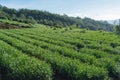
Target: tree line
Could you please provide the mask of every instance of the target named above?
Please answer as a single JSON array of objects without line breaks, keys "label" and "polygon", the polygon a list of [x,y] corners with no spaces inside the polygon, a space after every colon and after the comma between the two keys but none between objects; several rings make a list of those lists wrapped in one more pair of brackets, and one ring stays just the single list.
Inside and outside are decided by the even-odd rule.
[{"label": "tree line", "polygon": [[105,21],[96,21],[90,18],[85,17],[87,18],[74,17],[70,17],[65,14],[63,15],[55,14],[45,11],[36,10],[24,9],[18,9],[18,10],[10,8],[0,5],[0,19],[5,19],[21,22],[28,23],[37,24],[35,23],[47,25],[55,27],[65,27],[75,25],[77,27],[86,28],[92,30],[100,30],[113,31],[113,25],[110,24]]}]

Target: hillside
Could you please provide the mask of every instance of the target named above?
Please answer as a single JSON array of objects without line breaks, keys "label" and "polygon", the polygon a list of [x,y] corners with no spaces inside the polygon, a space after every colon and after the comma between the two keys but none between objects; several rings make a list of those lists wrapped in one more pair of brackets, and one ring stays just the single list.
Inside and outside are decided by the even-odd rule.
[{"label": "hillside", "polygon": [[83,19],[79,17],[70,17],[66,15],[62,15],[50,13],[51,12],[37,10],[23,9],[19,9],[19,10],[8,8],[4,6],[0,6],[0,19],[7,19],[11,21],[16,21],[26,23],[28,23],[37,24],[35,23],[47,25],[54,27],[66,27],[71,26],[75,25],[74,26],[88,29],[93,30],[101,30],[112,31],[114,30],[113,25],[109,24],[106,22],[100,21],[96,21],[92,19],[88,18],[83,18]]},{"label": "hillside", "polygon": [[54,80],[119,80],[120,78],[120,72],[119,68],[120,64],[120,41],[119,36],[109,32],[99,31],[93,31],[76,28],[63,28],[61,29],[57,28],[53,28],[41,26],[37,28],[20,29],[2,30],[0,30],[0,72],[2,80]]},{"label": "hillside", "polygon": [[115,19],[117,20],[108,20],[107,22],[111,24],[118,25],[119,25],[120,21],[120,19]]},{"label": "hillside", "polygon": [[114,29],[113,25],[108,23],[107,21],[96,21],[90,18],[70,17],[66,15],[61,15],[52,13],[45,11],[25,9],[18,9],[18,10],[10,8],[3,6],[0,5],[0,80],[120,80],[120,34],[119,36],[120,30],[119,25],[116,26],[115,31],[116,29],[116,34],[112,32]]},{"label": "hillside", "polygon": [[15,21],[10,20],[6,19],[0,19],[0,29],[13,29],[20,28],[18,29],[23,28],[31,28],[35,27],[36,24],[27,23]]}]

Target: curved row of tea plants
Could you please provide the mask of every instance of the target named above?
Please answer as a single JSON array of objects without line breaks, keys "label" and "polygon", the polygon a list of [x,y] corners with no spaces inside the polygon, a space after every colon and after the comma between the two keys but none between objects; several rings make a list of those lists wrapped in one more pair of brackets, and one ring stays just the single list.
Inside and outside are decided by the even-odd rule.
[{"label": "curved row of tea plants", "polygon": [[[20,31],[22,35],[24,32],[26,33],[25,36],[27,33],[31,35],[31,34],[35,34],[33,36],[37,35],[41,36],[46,37],[53,40],[53,39],[57,40],[61,40],[65,42],[66,43],[67,43],[78,46],[79,48],[79,45],[83,45],[83,43],[85,43],[85,47],[92,49],[97,49],[102,50],[108,53],[114,54],[118,54],[120,53],[119,46],[120,45],[119,41],[115,40],[117,37],[118,36],[112,35],[110,34],[108,37],[108,33],[103,33],[105,34],[104,36],[106,37],[103,37],[102,33],[96,32],[90,32],[90,31],[83,34],[79,33],[79,35],[77,32],[73,33],[74,32],[59,33],[59,30],[58,32],[52,31],[50,33],[50,29],[46,30],[49,32],[47,33],[48,32],[44,32],[44,29],[42,29],[43,31],[39,31],[39,29],[36,30],[36,29],[32,31],[33,30],[27,29],[29,30],[24,31],[26,30],[22,31],[18,30],[16,31]],[[114,46],[116,47],[118,48],[114,48]],[[91,37],[92,35],[93,39]],[[51,34],[48,34],[49,33]],[[63,35],[65,36],[62,36]],[[114,38],[111,38],[112,37]]]},{"label": "curved row of tea plants", "polygon": [[81,63],[79,60],[75,59],[71,59],[67,57],[65,57],[57,53],[49,51],[50,50],[39,48],[41,47],[31,45],[31,44],[26,43],[20,40],[10,37],[7,36],[1,33],[0,34],[1,37],[0,38],[1,39],[11,45],[15,47],[20,50],[21,50],[26,53],[32,56],[34,56],[40,59],[44,60],[49,63],[50,63],[56,75],[57,74],[62,75],[62,76],[66,75],[66,77],[70,80],[97,80],[95,79],[99,80],[103,80],[107,78],[108,77],[108,73],[105,69],[98,67],[93,66],[95,65],[90,65]]},{"label": "curved row of tea plants", "polygon": [[[5,30],[1,30],[0,33],[0,39],[1,39],[10,45],[16,48],[24,53],[27,53],[27,55],[36,57],[49,63],[50,64],[51,64],[55,74],[53,75],[56,76],[58,75],[65,78],[69,80],[86,80],[93,79],[91,80],[97,79],[101,80],[108,79],[105,77],[109,77],[120,80],[119,79],[120,72],[119,70],[120,56],[119,52],[120,48],[119,49],[120,44],[119,42],[120,40],[114,34],[105,32],[93,31],[88,31],[86,30],[83,34],[82,30],[77,29],[64,31],[66,30],[62,29],[58,29],[54,30],[50,28],[42,27],[41,28],[27,29]],[[101,71],[99,72],[98,70],[103,70]],[[95,70],[93,69],[94,67],[95,69]],[[68,76],[63,76],[66,75]]]},{"label": "curved row of tea plants", "polygon": [[38,41],[38,40],[23,36],[14,34],[9,32],[4,32],[0,31],[3,33],[9,36],[16,38],[25,42],[28,43],[38,46],[40,46],[42,48],[51,50],[51,51],[60,53],[61,55],[68,56],[74,59],[75,57],[75,59],[79,59],[83,62],[86,62],[90,64],[93,64],[93,60],[94,62],[96,60],[94,56],[92,55],[87,54],[79,53],[76,51],[70,48],[70,49],[63,46],[64,47],[59,46],[44,42],[45,41]]},{"label": "curved row of tea plants", "polygon": [[[24,31],[21,31],[19,32],[18,30],[17,31],[12,31],[12,30],[10,32],[12,32],[18,34],[18,35],[26,36],[37,40],[44,41],[44,42],[50,43],[51,41],[51,39],[53,44],[58,45],[60,44],[62,45],[62,47],[72,48],[76,50],[81,52],[84,51],[84,49],[88,49],[88,48],[84,47],[84,43],[73,43],[73,44],[76,44],[78,46],[70,45],[70,44],[68,44],[70,47],[67,46],[64,46],[61,43],[59,43],[59,40],[55,40],[51,38],[46,38],[47,35],[45,35],[43,36],[43,34],[42,34],[38,36],[38,35],[34,35],[28,32],[28,31],[26,31],[24,32]],[[97,50],[97,52],[96,51],[94,52],[94,50],[96,50],[95,48],[94,50],[91,49],[89,49],[92,50],[93,53],[88,53],[91,54],[97,57],[103,57],[104,56],[104,57],[109,57],[110,56],[111,57],[112,54],[109,55],[109,54],[105,54],[104,50],[103,52],[99,50]],[[54,41],[58,42],[57,44],[54,43]],[[83,52],[85,54],[86,52]],[[98,51],[100,54],[98,54]],[[50,37],[52,37],[52,35]],[[64,44],[65,42],[63,42]],[[44,39],[45,36],[45,39]],[[41,37],[43,37],[41,38]],[[79,49],[81,49],[79,50]],[[42,35],[42,36],[41,35]],[[49,36],[49,35],[48,35]],[[45,41],[44,40],[45,40]],[[62,41],[61,41],[62,42]],[[72,47],[71,46],[72,46]],[[82,49],[83,49],[83,50]],[[100,51],[100,52],[99,51]],[[114,55],[113,56],[114,56]]]},{"label": "curved row of tea plants", "polygon": [[22,53],[9,45],[4,42],[0,40],[0,61],[1,73],[4,75],[2,75],[3,80],[52,80],[52,70],[50,65],[44,62],[34,58],[32,58]]},{"label": "curved row of tea plants", "polygon": [[[105,58],[96,59],[94,56],[90,56],[89,54],[87,55],[88,54],[78,53],[76,52],[68,49],[68,51],[66,48],[62,48],[61,50],[60,47],[58,49],[57,46],[55,45],[53,45],[42,42],[40,43],[39,41],[32,39],[31,39],[27,37],[22,36],[13,34],[13,33],[6,32],[2,32],[8,35],[9,36],[13,37],[17,37],[19,39],[24,41],[28,43],[36,44],[38,46],[43,47],[44,45],[44,49],[46,46],[49,50],[51,47],[51,50],[54,46],[56,48],[53,48],[57,51],[58,50],[58,51],[62,51],[64,52],[62,53],[60,54],[67,56],[68,56],[72,58],[79,59],[83,62],[86,62],[92,64],[96,66],[104,67],[107,68],[108,72],[109,70],[109,75],[120,76],[118,75],[117,74],[116,67],[117,63],[115,63],[113,59]],[[65,49],[66,49],[66,53],[65,51],[64,53]]]}]

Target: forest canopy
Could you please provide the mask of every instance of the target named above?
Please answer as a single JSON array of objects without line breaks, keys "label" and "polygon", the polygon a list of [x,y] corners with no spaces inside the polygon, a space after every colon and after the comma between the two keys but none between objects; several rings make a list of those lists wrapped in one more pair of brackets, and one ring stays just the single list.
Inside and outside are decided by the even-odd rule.
[{"label": "forest canopy", "polygon": [[96,21],[90,18],[84,17],[86,18],[74,17],[70,17],[65,14],[63,15],[56,14],[45,11],[35,10],[25,9],[21,9],[15,10],[17,9],[8,8],[4,6],[0,5],[0,19],[5,19],[21,22],[28,23],[37,24],[35,23],[47,25],[55,27],[66,27],[74,25],[77,27],[84,28],[92,30],[98,30],[113,31],[114,27],[113,29],[113,25],[110,24],[105,21]]}]

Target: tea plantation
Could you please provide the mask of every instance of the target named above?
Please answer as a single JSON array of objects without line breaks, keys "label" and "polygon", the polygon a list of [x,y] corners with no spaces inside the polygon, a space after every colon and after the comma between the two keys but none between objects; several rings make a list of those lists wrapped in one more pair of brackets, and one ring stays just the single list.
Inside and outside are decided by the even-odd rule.
[{"label": "tea plantation", "polygon": [[74,28],[75,29],[65,28],[56,28],[42,27],[42,26],[38,28],[18,29],[4,30],[0,29],[0,78],[3,80],[120,80],[120,36],[110,32],[100,31],[93,31]]}]

